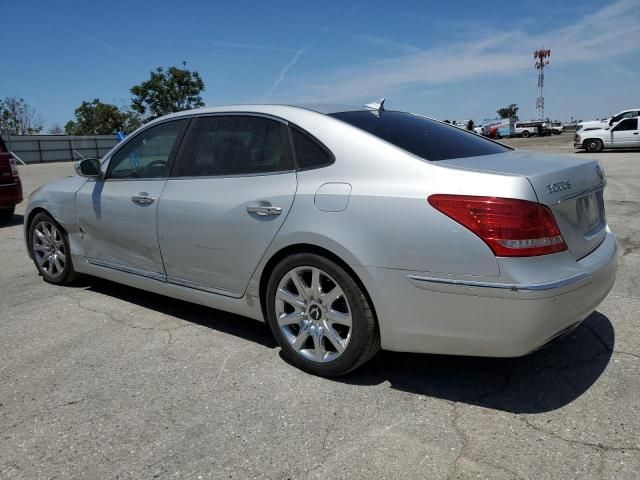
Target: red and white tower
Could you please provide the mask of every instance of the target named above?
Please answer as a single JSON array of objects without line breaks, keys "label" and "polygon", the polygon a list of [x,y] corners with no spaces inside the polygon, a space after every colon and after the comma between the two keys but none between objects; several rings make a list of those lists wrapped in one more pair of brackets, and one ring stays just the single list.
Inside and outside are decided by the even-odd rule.
[{"label": "red and white tower", "polygon": [[536,119],[540,121],[544,120],[544,99],[543,95],[544,79],[544,68],[550,64],[548,58],[551,54],[551,52],[548,48],[534,51],[535,67],[538,71],[538,86],[536,104]]}]

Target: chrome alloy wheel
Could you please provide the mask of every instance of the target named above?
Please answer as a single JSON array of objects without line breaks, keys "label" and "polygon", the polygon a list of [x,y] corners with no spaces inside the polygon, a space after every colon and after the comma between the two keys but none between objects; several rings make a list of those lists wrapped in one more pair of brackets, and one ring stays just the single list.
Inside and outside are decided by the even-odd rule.
[{"label": "chrome alloy wheel", "polygon": [[66,253],[62,234],[55,225],[50,222],[45,221],[41,221],[34,227],[32,238],[32,244],[33,254],[35,259],[42,271],[52,278],[56,278],[63,275],[66,262]]},{"label": "chrome alloy wheel", "polygon": [[351,310],[344,292],[337,282],[325,272],[316,267],[300,266],[291,270],[282,277],[276,291],[275,310],[278,325],[282,333],[291,346],[299,355],[308,360],[320,363],[332,362],[344,352],[351,338],[352,326]]}]

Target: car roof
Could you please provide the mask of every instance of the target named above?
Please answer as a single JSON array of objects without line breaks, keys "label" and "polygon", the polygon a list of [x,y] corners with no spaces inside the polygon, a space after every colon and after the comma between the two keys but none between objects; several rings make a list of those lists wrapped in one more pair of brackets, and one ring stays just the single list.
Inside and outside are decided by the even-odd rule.
[{"label": "car roof", "polygon": [[351,111],[365,111],[370,110],[363,106],[343,104],[315,103],[289,103],[281,103],[279,104],[239,104],[205,107],[178,112],[161,117],[156,120],[192,115],[226,112],[250,112],[277,115],[288,109],[302,109],[324,114],[330,114]]}]

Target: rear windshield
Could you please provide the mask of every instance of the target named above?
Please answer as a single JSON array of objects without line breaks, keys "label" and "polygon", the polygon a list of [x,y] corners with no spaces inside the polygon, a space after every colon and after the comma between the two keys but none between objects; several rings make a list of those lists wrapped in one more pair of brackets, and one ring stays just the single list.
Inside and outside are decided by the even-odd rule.
[{"label": "rear windshield", "polygon": [[329,115],[374,135],[415,155],[430,161],[435,161],[451,159],[504,153],[512,149],[488,140],[476,134],[423,117],[407,113],[392,111],[377,112],[365,111],[349,111]]}]

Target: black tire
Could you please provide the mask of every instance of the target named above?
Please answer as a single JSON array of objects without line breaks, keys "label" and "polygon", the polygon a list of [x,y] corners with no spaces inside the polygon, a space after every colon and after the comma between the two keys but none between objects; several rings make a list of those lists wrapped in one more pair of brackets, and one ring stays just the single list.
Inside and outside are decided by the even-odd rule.
[{"label": "black tire", "polygon": [[[266,291],[266,299],[267,321],[285,359],[302,370],[315,375],[327,377],[341,376],[355,369],[373,357],[380,349],[380,337],[376,319],[369,301],[362,289],[350,274],[339,265],[332,261],[320,255],[309,253],[298,253],[290,256],[281,261],[273,270],[269,279]],[[350,338],[343,352],[335,359],[321,363],[305,358],[294,349],[279,326],[276,316],[276,295],[280,282],[296,267],[315,268],[330,276],[344,293],[351,316],[351,325]]]},{"label": "black tire", "polygon": [[529,131],[526,130],[522,132],[522,137],[527,138],[531,135],[530,134]]},{"label": "black tire", "polygon": [[602,151],[604,146],[602,141],[598,139],[588,139],[583,142],[584,149],[588,152],[598,152]]},{"label": "black tire", "polygon": [[[39,212],[32,220],[29,226],[28,245],[29,250],[35,265],[39,273],[46,282],[58,285],[68,285],[75,281],[79,276],[75,271],[73,267],[70,252],[69,244],[66,231],[47,213]],[[62,270],[59,270],[50,263],[41,264],[38,260],[41,256],[41,252],[36,252],[34,244],[34,231],[43,224],[53,225],[59,233],[56,238],[59,245],[58,249],[65,257]],[[51,271],[49,271],[43,266],[48,264]]]},{"label": "black tire", "polygon": [[14,214],[15,210],[15,206],[13,206],[9,208],[4,208],[0,209],[0,223],[5,223],[9,222],[12,218]]}]

